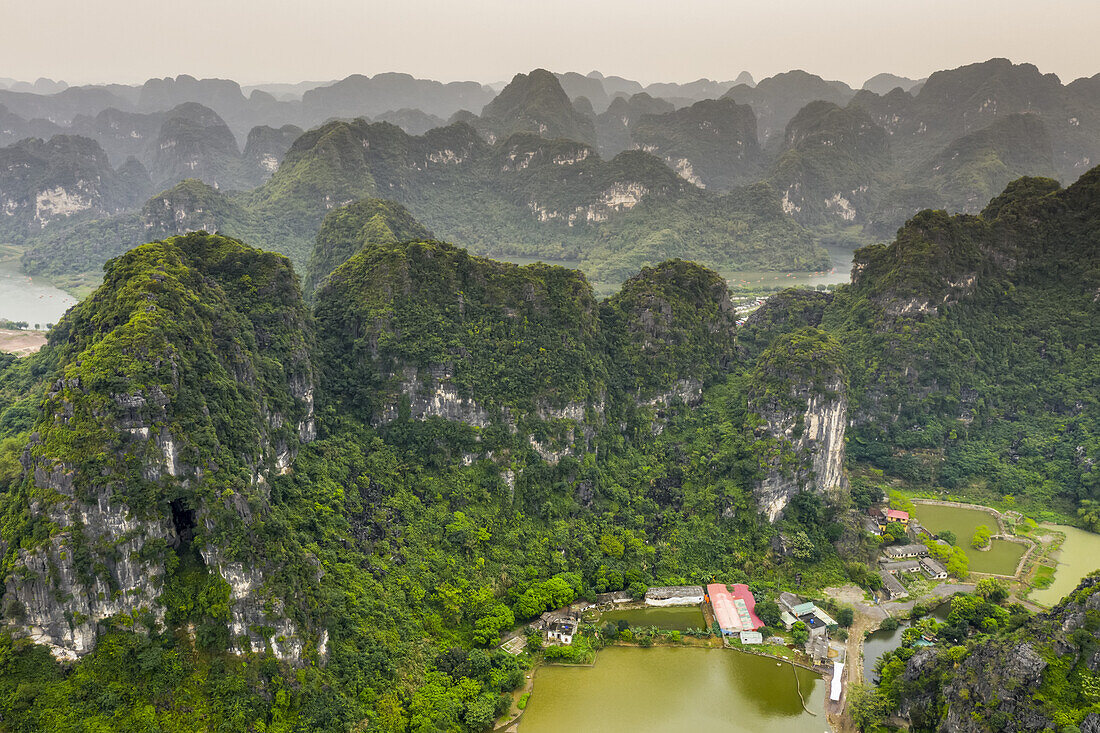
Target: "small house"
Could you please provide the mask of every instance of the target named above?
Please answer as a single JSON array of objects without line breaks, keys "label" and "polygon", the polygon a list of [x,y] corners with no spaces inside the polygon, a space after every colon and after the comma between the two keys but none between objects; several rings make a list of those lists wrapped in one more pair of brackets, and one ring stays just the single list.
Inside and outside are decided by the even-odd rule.
[{"label": "small house", "polygon": [[896,522],[900,523],[907,528],[910,521],[910,516],[908,512],[894,509],[887,509],[885,512],[885,519],[887,523]]},{"label": "small house", "polygon": [[932,580],[943,580],[947,578],[948,574],[944,566],[939,562],[933,558],[927,557],[922,557],[920,561],[921,570],[926,577]]},{"label": "small house", "polygon": [[928,547],[924,544],[915,543],[909,544],[883,547],[882,553],[890,560],[898,560],[923,557],[928,555]]},{"label": "small house", "polygon": [[787,610],[782,610],[780,614],[780,618],[787,631],[789,632],[798,619]]},{"label": "small house", "polygon": [[763,638],[761,633],[757,631],[740,631],[739,636],[740,640],[743,645],[759,645],[763,643]]},{"label": "small house", "polygon": [[547,627],[547,639],[560,641],[563,644],[568,645],[572,643],[573,637],[576,632],[579,623],[573,618],[557,618],[549,623]]},{"label": "small house", "polygon": [[779,595],[779,603],[780,607],[792,612],[795,607],[802,604],[802,600],[795,594],[788,592],[781,592]]},{"label": "small house", "polygon": [[881,569],[891,574],[895,575],[899,573],[915,573],[920,572],[921,568],[920,562],[916,560],[900,560],[896,561],[881,562]]},{"label": "small house", "polygon": [[895,577],[885,570],[880,570],[879,573],[883,586],[883,591],[887,600],[895,600],[908,596],[908,592],[905,588]]}]

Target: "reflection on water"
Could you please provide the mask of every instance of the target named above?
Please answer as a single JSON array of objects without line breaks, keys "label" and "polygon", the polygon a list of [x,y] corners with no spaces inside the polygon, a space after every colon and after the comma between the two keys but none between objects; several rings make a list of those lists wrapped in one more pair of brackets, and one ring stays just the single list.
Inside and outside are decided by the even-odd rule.
[{"label": "reflection on water", "polygon": [[[904,622],[892,631],[882,630],[875,631],[866,638],[863,645],[864,675],[864,680],[877,682],[878,678],[874,671],[878,659],[884,654],[900,646],[902,639],[902,634],[908,626],[908,622]],[[941,622],[945,622],[950,611],[951,602],[947,601],[934,608],[929,615]]]},{"label": "reflection on water", "polygon": [[[815,733],[829,729],[823,713],[826,686],[813,674],[773,659],[720,649],[661,647],[650,649],[612,647],[599,651],[596,664],[591,668],[545,667],[539,668],[530,700],[519,727],[521,733],[560,733],[564,731],[599,731],[603,733],[658,733],[688,731],[695,733]],[[806,713],[799,697],[792,669],[796,669],[802,692],[815,716]]]},{"label": "reflection on water", "polygon": [[660,629],[684,631],[692,628],[701,629],[705,628],[706,624],[701,608],[697,606],[680,607],[646,608],[613,610],[601,613],[598,622],[601,626],[608,622],[616,622],[623,619],[632,626],[645,627],[656,627]]}]

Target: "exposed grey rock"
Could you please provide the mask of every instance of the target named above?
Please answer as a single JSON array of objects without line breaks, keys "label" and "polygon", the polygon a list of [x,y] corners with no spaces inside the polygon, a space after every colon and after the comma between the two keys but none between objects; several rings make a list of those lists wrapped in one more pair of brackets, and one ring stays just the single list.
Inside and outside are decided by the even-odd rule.
[{"label": "exposed grey rock", "polygon": [[[803,491],[830,494],[842,489],[846,481],[844,470],[845,438],[848,402],[843,378],[838,377],[825,385],[825,391],[815,391],[807,385],[795,385],[795,398],[805,402],[806,408],[800,412],[774,403],[758,408],[766,422],[765,433],[783,443],[785,456],[792,452],[797,458],[797,465],[793,469],[785,463],[783,454],[775,457],[767,474],[755,489],[757,503],[770,520],[774,522],[794,495]],[[800,419],[802,426],[801,434],[795,434]]]}]

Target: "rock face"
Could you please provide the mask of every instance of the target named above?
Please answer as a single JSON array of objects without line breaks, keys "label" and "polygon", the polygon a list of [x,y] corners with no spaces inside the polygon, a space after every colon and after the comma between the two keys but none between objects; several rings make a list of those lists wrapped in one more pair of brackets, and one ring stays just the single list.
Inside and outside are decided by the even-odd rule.
[{"label": "rock face", "polygon": [[700,101],[690,107],[658,115],[643,115],[631,126],[630,133],[635,146],[662,157],[681,177],[700,187],[724,190],[756,181],[761,171],[762,156],[757,140],[757,121],[752,109],[728,99]]},{"label": "rock face", "polygon": [[1094,576],[1087,578],[1050,612],[1033,616],[1019,629],[971,640],[962,656],[943,647],[927,648],[908,658],[902,676],[899,713],[921,729],[945,732],[976,733],[992,730],[1019,731],[1058,730],[1058,720],[1079,720],[1081,731],[1096,731],[1100,718],[1094,711],[1097,633],[1096,617],[1100,610],[1100,578]]},{"label": "rock face", "polygon": [[[26,523],[6,537],[18,551],[8,556],[3,599],[5,620],[14,631],[48,645],[58,657],[73,658],[92,650],[101,623],[132,623],[149,628],[165,619],[164,593],[178,583],[177,559],[194,553],[200,574],[219,576],[230,585],[230,638],[233,649],[272,647],[278,656],[296,662],[305,642],[276,599],[269,599],[262,588],[271,560],[210,538],[247,535],[254,520],[266,511],[269,477],[286,470],[301,444],[313,439],[313,377],[305,328],[306,316],[292,271],[284,258],[252,250],[236,241],[201,233],[139,247],[110,264],[103,287],[71,312],[51,335],[60,364],[41,419],[22,458],[26,475],[18,489],[28,508]],[[269,367],[274,358],[283,366],[276,376]]]},{"label": "rock face", "polygon": [[780,337],[762,353],[754,377],[755,386],[749,402],[760,415],[764,424],[757,429],[757,438],[775,441],[775,449],[768,452],[768,471],[755,489],[756,501],[771,522],[776,520],[794,495],[803,491],[832,495],[846,486],[844,467],[848,404],[846,380],[836,341],[819,329],[809,327]]},{"label": "rock face", "polygon": [[755,490],[758,503],[771,522],[778,518],[794,493],[807,490],[823,494],[835,493],[844,486],[845,433],[847,421],[847,401],[843,381],[839,379],[826,385],[826,389],[834,396],[826,397],[807,388],[796,389],[794,396],[805,400],[805,409],[801,411],[780,409],[766,410],[763,415],[770,435],[789,444],[787,449],[799,457],[799,465],[793,469],[782,462],[772,463],[772,469]]},{"label": "rock face", "polygon": [[58,135],[47,141],[30,138],[0,150],[0,234],[19,240],[38,233],[50,224],[117,213],[126,207],[134,205],[143,192],[132,188],[135,183],[141,188],[141,181],[134,181],[132,176],[120,176],[111,168],[107,156],[94,140],[78,136]]}]

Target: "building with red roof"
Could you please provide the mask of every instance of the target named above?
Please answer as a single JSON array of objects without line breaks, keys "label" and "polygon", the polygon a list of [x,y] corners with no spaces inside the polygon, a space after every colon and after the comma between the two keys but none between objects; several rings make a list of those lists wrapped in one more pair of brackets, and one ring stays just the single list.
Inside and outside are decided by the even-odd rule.
[{"label": "building with red roof", "polygon": [[885,513],[888,522],[900,522],[906,525],[909,523],[910,519],[909,513],[904,511],[892,509],[887,509]]},{"label": "building with red roof", "polygon": [[763,622],[755,615],[755,598],[746,584],[738,584],[728,587],[724,584],[715,584],[707,585],[707,595],[712,607],[715,618],[724,635],[734,635],[744,631],[754,631],[764,626]]}]

